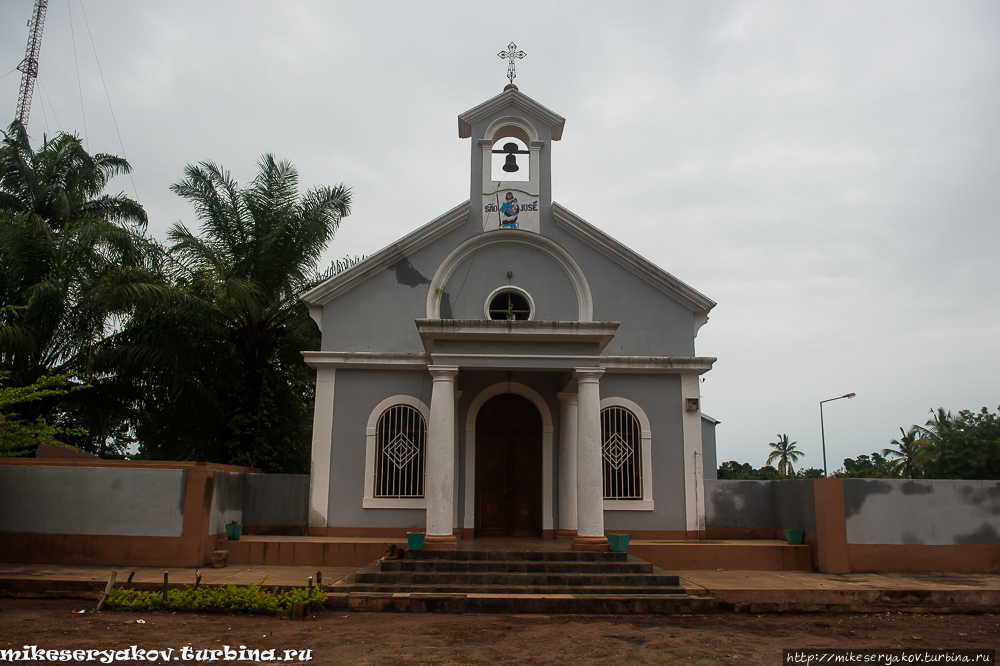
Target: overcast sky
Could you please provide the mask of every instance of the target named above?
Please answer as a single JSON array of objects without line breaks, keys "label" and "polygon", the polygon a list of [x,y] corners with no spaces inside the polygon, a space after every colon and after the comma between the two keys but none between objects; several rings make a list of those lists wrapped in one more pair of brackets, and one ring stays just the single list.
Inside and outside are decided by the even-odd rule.
[{"label": "overcast sky", "polygon": [[[807,466],[822,467],[818,401],[854,391],[858,397],[824,406],[830,471],[847,458],[885,448],[901,427],[926,421],[929,409],[997,408],[1000,397],[1000,4],[992,0],[936,2],[433,2],[154,2],[51,0],[47,15],[29,131],[36,141],[60,130],[80,133],[92,152],[125,153],[135,173],[112,184],[144,203],[156,238],[177,220],[198,226],[188,205],[169,191],[187,163],[214,159],[246,184],[261,153],[271,152],[296,164],[304,185],[345,183],[354,189],[354,207],[326,256],[370,254],[468,198],[469,140],[458,139],[456,115],[503,91],[507,65],[496,54],[513,40],[528,56],[516,64],[519,90],[567,119],[564,137],[552,149],[554,199],[719,303],[697,338],[697,354],[719,359],[702,386],[704,411],[718,419],[719,457],[762,465],[778,432],[797,440]],[[32,0],[6,0],[0,4],[0,76],[24,58]],[[0,111],[14,115],[20,74],[0,78]]]}]

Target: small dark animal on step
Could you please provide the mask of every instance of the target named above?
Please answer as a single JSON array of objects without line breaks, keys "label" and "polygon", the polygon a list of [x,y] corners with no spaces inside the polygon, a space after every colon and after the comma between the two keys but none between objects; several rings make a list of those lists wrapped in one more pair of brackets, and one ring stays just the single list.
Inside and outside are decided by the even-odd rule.
[{"label": "small dark animal on step", "polygon": [[403,559],[405,551],[395,544],[390,543],[385,545],[383,560],[394,559]]}]

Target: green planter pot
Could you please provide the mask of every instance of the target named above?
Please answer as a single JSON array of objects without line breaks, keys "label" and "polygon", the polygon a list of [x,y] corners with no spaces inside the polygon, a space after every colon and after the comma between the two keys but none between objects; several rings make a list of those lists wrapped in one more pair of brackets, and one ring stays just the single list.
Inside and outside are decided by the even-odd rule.
[{"label": "green planter pot", "polygon": [[422,550],[425,537],[425,533],[407,533],[408,548],[411,550]]},{"label": "green planter pot", "polygon": [[803,542],[804,530],[800,529],[783,529],[787,543],[791,545],[801,545]]},{"label": "green planter pot", "polygon": [[228,540],[239,540],[241,533],[242,529],[242,525],[226,525],[225,528]]},{"label": "green planter pot", "polygon": [[610,533],[607,536],[611,552],[626,552],[630,539],[630,534],[620,534]]}]

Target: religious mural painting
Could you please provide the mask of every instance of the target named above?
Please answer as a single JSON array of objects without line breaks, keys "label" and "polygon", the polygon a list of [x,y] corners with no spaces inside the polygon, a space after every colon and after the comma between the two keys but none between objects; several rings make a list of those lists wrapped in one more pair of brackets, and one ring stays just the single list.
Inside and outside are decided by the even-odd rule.
[{"label": "religious mural painting", "polygon": [[516,190],[511,189],[496,193],[492,197],[484,196],[483,218],[484,222],[484,231],[499,229],[523,229],[538,232],[539,228],[538,219],[538,197]]}]

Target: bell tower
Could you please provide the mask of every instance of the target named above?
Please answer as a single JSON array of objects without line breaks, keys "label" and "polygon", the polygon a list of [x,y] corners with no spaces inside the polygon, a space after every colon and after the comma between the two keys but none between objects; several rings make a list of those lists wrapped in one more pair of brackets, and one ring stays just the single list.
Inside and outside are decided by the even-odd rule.
[{"label": "bell tower", "polygon": [[470,223],[483,231],[515,229],[541,233],[551,220],[551,142],[561,139],[565,119],[521,93],[514,84],[510,82],[501,94],[458,116],[459,137],[472,139],[470,173]]}]

